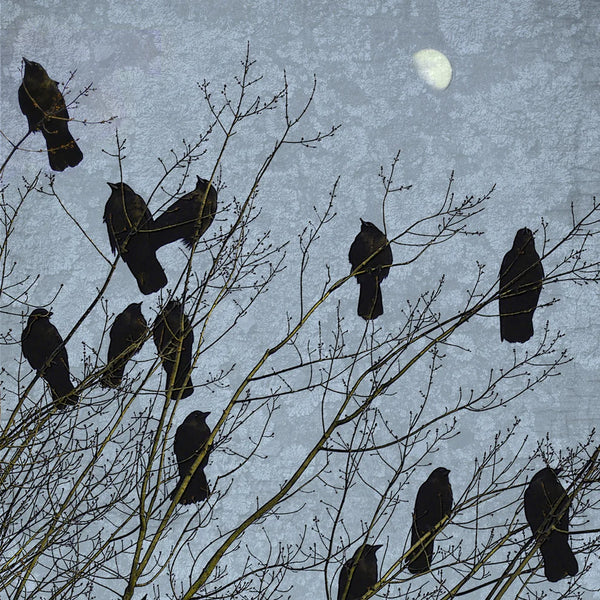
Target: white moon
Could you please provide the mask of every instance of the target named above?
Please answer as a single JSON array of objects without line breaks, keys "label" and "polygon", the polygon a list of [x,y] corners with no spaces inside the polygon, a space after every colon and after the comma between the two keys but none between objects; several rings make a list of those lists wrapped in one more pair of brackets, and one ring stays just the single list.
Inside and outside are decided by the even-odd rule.
[{"label": "white moon", "polygon": [[452,69],[449,59],[442,53],[433,49],[423,49],[413,55],[413,61],[416,69],[420,77],[429,85],[438,90],[445,90],[448,86],[452,78]]}]

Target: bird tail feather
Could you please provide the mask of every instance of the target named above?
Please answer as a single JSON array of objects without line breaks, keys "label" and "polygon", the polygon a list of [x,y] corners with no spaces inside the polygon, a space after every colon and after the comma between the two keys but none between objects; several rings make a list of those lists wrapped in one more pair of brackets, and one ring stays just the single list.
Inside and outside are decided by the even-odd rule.
[{"label": "bird tail feather", "polygon": [[[184,373],[178,373],[175,379],[173,387],[172,397],[178,397],[180,393],[182,398],[186,398],[192,395],[194,391],[191,375],[188,377],[187,369]],[[187,380],[184,387],[183,383],[187,376]]]},{"label": "bird tail feather", "polygon": [[529,340],[534,335],[533,325],[532,321],[533,317],[533,313],[528,313],[524,314],[504,315],[501,320],[501,340],[505,340],[513,343],[518,342],[523,343]]},{"label": "bird tail feather", "polygon": [[79,402],[79,396],[73,393],[75,389],[69,378],[67,373],[66,378],[60,377],[57,381],[55,377],[50,385],[50,387],[53,400],[58,407],[62,409],[76,404]]},{"label": "bird tail feather", "polygon": [[568,543],[566,535],[563,533],[553,532],[550,536],[547,541],[542,544],[541,551],[544,563],[544,570],[546,578],[551,582],[556,582],[568,576],[573,576],[577,574],[578,570],[578,563]]},{"label": "bird tail feather", "polygon": [[42,129],[46,142],[50,166],[53,171],[63,171],[68,167],[74,167],[81,162],[83,158],[83,154],[68,130],[60,133],[50,133]]},{"label": "bird tail feather", "polygon": [[158,291],[167,284],[167,278],[165,273],[155,254],[152,252],[143,257],[145,260],[136,259],[130,254],[127,261],[128,266],[131,272],[134,276],[138,284],[139,289],[144,295],[148,295]]},{"label": "bird tail feather", "polygon": [[121,384],[124,372],[125,365],[117,365],[113,366],[110,366],[101,378],[100,381],[101,386],[105,388],[117,388]]},{"label": "bird tail feather", "polygon": [[383,308],[381,290],[379,282],[377,278],[372,276],[368,276],[361,279],[360,284],[360,289],[358,309],[358,315],[367,320],[375,319],[384,313]]},{"label": "bird tail feather", "polygon": [[433,542],[430,542],[424,546],[422,545],[417,546],[413,552],[411,552],[407,558],[407,567],[409,571],[414,574],[420,573],[424,573],[430,570],[433,557]]},{"label": "bird tail feather", "polygon": [[[208,483],[202,467],[199,467],[189,482],[180,499],[179,504],[187,505],[208,499],[209,493]],[[174,498],[181,485],[182,481],[181,478],[177,486],[170,496],[171,501]]]}]

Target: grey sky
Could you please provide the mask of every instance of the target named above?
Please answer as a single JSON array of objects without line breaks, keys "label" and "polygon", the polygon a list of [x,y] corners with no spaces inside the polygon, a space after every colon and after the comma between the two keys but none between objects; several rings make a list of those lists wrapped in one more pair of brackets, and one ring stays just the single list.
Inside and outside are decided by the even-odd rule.
[{"label": "grey sky", "polygon": [[[555,242],[570,225],[570,203],[582,213],[599,190],[598,139],[600,112],[598,100],[600,4],[591,0],[477,2],[449,0],[350,2],[189,2],[143,1],[131,6],[121,1],[2,1],[0,118],[2,131],[13,141],[27,132],[17,101],[22,55],[43,64],[51,77],[64,83],[70,70],[77,70],[71,87],[76,91],[93,81],[94,89],[70,116],[95,122],[116,115],[112,125],[70,124],[85,157],[80,165],[55,176],[66,207],[108,258],[110,252],[102,215],[110,190],[105,182],[120,179],[116,161],[101,150],[114,151],[115,123],[128,146],[123,180],[147,198],[160,174],[158,159],[205,129],[209,117],[196,82],[207,79],[217,90],[239,73],[248,40],[263,90],[277,90],[285,68],[296,108],[306,99],[315,73],[318,88],[302,132],[324,131],[339,123],[340,131],[313,150],[290,147],[273,165],[260,190],[261,229],[272,229],[275,243],[291,240],[290,257],[297,253],[297,236],[311,216],[312,205],[323,207],[339,174],[335,222],[323,234],[309,288],[316,298],[328,263],[335,279],[348,273],[347,251],[360,226],[359,216],[381,225],[380,165],[387,169],[398,149],[402,150],[395,181],[413,188],[393,197],[385,209],[389,238],[406,223],[433,210],[442,202],[451,170],[455,172],[454,193],[481,196],[497,184],[487,209],[472,222],[484,235],[453,240],[452,247],[390,274],[382,287],[386,313],[377,325],[394,328],[406,299],[414,300],[446,273],[446,290],[441,307],[446,315],[460,308],[476,275],[476,260],[486,265],[485,274],[491,284],[518,228],[540,229],[542,217],[549,225],[548,233]],[[523,418],[521,438],[530,434],[529,448],[547,433],[560,449],[575,444],[600,422],[598,387],[600,297],[596,287],[559,284],[542,292],[542,302],[557,296],[561,302],[534,314],[536,334],[548,319],[551,331],[562,330],[574,360],[556,377],[502,411],[465,420],[458,438],[447,443],[456,463],[467,462],[486,447],[494,432],[520,414]],[[23,207],[12,254],[24,274],[41,276],[29,297],[32,305],[47,303],[62,282],[65,286],[52,305],[58,330],[67,331],[103,281],[108,267],[55,200],[42,198]],[[497,317],[478,317],[464,327],[459,342],[472,350],[450,355],[439,397],[453,398],[465,375],[475,380],[491,366],[501,367],[511,362],[513,347],[500,344]],[[216,354],[211,369],[259,355],[285,323],[284,306],[297,286],[297,268],[292,261],[281,285],[272,288],[259,311],[250,314],[237,336]],[[252,175],[272,144],[279,123],[267,117],[246,130],[223,163],[223,203],[248,193]],[[453,65],[453,81],[443,93],[427,87],[413,69],[412,54],[428,46],[444,52]],[[364,327],[355,313],[359,289],[351,281],[323,307],[322,322],[335,323],[335,303],[340,300],[347,327]],[[126,267],[121,263],[108,291],[111,312],[143,299]],[[5,182],[48,168],[45,154],[21,152],[5,171]],[[92,320],[85,323],[68,345],[74,374],[81,377],[82,341],[94,345],[99,331]],[[303,446],[292,429],[269,447],[293,465],[295,444]],[[170,247],[159,254],[171,280],[180,266],[180,252]],[[323,580],[305,575],[293,598],[306,597],[302,585],[323,598]],[[216,148],[209,144],[205,156],[195,165],[200,176],[213,165]],[[153,320],[156,297],[143,298],[146,317]],[[3,315],[2,329],[22,327],[19,318]],[[39,133],[27,140],[26,148],[37,151],[44,143]],[[3,349],[3,364],[15,357],[19,348]],[[455,466],[450,480],[460,489],[460,472]],[[153,200],[153,211],[166,200],[160,193]],[[4,158],[10,146],[1,139],[0,154]],[[394,248],[395,260],[402,261],[404,248]],[[425,477],[415,477],[414,491]],[[590,244],[598,257],[598,242]]]}]

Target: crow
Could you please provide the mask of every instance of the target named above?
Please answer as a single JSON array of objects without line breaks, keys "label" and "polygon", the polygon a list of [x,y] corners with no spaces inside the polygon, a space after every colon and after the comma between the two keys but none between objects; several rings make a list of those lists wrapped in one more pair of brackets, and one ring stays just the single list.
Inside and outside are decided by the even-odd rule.
[{"label": "crow", "polygon": [[383,309],[380,282],[388,276],[393,259],[391,248],[385,234],[372,223],[361,220],[361,230],[351,245],[349,253],[349,260],[352,266],[352,273],[359,268],[359,272],[355,276],[360,287],[358,314],[366,320],[374,319],[383,314]]},{"label": "crow", "polygon": [[55,326],[51,324],[49,318],[54,313],[42,308],[37,308],[31,312],[26,326],[21,337],[22,352],[32,368],[48,383],[55,405],[62,409],[70,405],[76,405],[80,397],[74,393],[74,387],[70,379],[68,356],[65,346],[61,348],[50,361],[51,355],[63,344],[63,340]]},{"label": "crow", "polygon": [[433,531],[443,518],[449,516],[453,501],[452,491],[448,476],[451,471],[442,467],[438,467],[430,474],[428,478],[419,488],[415,502],[411,532],[411,547],[416,545],[415,549],[410,552],[406,560],[408,569],[413,574],[426,572],[430,570],[434,551],[433,544],[436,533],[432,534],[423,542],[418,541],[427,533]]},{"label": "crow", "polygon": [[58,83],[50,78],[44,68],[38,63],[29,60],[23,57],[25,65],[23,80],[18,91],[18,98],[21,111],[27,119],[30,132],[41,131],[46,141],[50,168],[55,171],[63,171],[68,167],[73,167],[80,163],[83,157],[82,153],[68,129],[69,116],[63,96],[58,87]]},{"label": "crow", "polygon": [[536,250],[532,231],[526,228],[518,229],[511,249],[507,252],[502,261],[499,278],[500,286],[499,304],[501,341],[505,340],[512,343],[518,342],[523,343],[530,339],[534,333],[532,321],[541,291],[544,272],[539,255]]},{"label": "crow", "polygon": [[195,190],[179,198],[160,215],[154,222],[153,242],[155,248],[159,248],[182,238],[188,248],[192,247],[208,229],[214,220],[217,209],[217,192],[211,184],[207,192],[208,181],[197,176],[197,184]]},{"label": "crow", "polygon": [[[175,300],[170,300],[155,320],[153,328],[153,339],[167,376],[167,391],[172,385],[172,392],[171,397],[178,397],[185,398],[193,394],[194,390],[191,377],[192,365],[191,366],[194,338],[193,329],[181,303]],[[181,347],[180,354],[178,352]]]},{"label": "crow", "polygon": [[141,311],[141,303],[132,303],[116,317],[110,331],[110,341],[106,371],[101,379],[101,386],[111,388],[117,388],[121,383],[125,368],[128,362],[141,348],[148,330],[148,325]]},{"label": "crow", "polygon": [[568,543],[569,515],[570,501],[566,492],[557,478],[557,472],[547,466],[535,474],[525,492],[524,497],[525,516],[535,538],[543,539],[540,548],[543,560],[545,576],[551,582],[556,582],[568,576],[575,576],[578,571],[578,563]]},{"label": "crow", "polygon": [[[383,546],[366,544],[358,548],[351,559],[347,560],[341,568],[338,583],[338,591],[337,600],[359,600],[366,592],[366,591],[376,583],[378,579],[376,551]],[[347,582],[350,577],[350,583]]]},{"label": "crow", "polygon": [[[211,432],[206,422],[206,418],[211,412],[193,411],[176,430],[174,448],[179,470],[180,479],[176,488],[170,496],[172,500],[183,483],[183,479],[189,474],[193,463],[205,447]],[[204,471],[209,459],[211,448],[209,447],[195,472],[192,476],[178,503],[185,505],[202,501],[208,498],[209,492],[208,483]]]},{"label": "crow", "polygon": [[167,284],[167,278],[163,269],[156,256],[156,252],[151,243],[150,233],[153,227],[153,218],[144,200],[138,195],[125,183],[108,183],[112,191],[106,204],[103,219],[107,226],[109,239],[113,253],[118,252],[136,279],[140,291],[146,295],[156,292]]}]

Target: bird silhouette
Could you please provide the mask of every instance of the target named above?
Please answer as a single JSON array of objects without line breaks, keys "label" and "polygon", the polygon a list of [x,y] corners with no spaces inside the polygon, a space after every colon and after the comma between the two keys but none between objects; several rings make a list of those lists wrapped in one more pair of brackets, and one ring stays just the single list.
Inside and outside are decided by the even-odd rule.
[{"label": "bird silhouette", "polygon": [[355,552],[352,558],[346,561],[342,567],[339,574],[337,600],[359,600],[366,592],[366,591],[376,583],[378,579],[378,575],[376,551],[383,546],[365,544],[364,547],[359,547]]},{"label": "bird silhouette", "polygon": [[209,181],[197,177],[197,184],[195,189],[179,198],[158,217],[154,221],[153,243],[156,249],[177,240],[182,239],[187,247],[191,248],[207,230],[213,222],[217,209],[217,193],[212,184],[208,189]]},{"label": "bird silhouette", "polygon": [[167,391],[172,384],[172,398],[185,398],[193,394],[193,387],[191,375],[192,367],[191,363],[192,358],[194,338],[192,325],[184,312],[183,306],[179,301],[171,300],[166,305],[156,319],[153,328],[153,339],[167,376]]},{"label": "bird silhouette", "polygon": [[411,532],[411,547],[417,545],[409,554],[406,560],[408,569],[412,573],[423,573],[430,570],[434,551],[434,541],[435,533],[422,542],[420,540],[425,534],[432,532],[441,521],[451,513],[453,499],[452,491],[448,476],[451,471],[442,467],[438,467],[432,472],[424,483],[419,488],[415,502]]},{"label": "bird silhouette", "polygon": [[21,336],[21,344],[23,354],[31,366],[49,385],[52,397],[57,407],[62,409],[70,405],[75,405],[79,400],[79,396],[74,393],[74,387],[70,379],[69,364],[67,352],[64,346],[51,358],[57,349],[63,345],[63,340],[55,326],[50,323],[50,317],[53,313],[43,308],[37,308],[29,315],[27,324]]},{"label": "bird silhouette", "polygon": [[540,258],[535,248],[534,237],[532,231],[526,228],[518,229],[511,249],[507,252],[502,261],[499,278],[500,288],[499,304],[501,341],[505,340],[509,342],[525,342],[533,336],[533,317],[541,291],[544,272]]},{"label": "bird silhouette", "polygon": [[[177,460],[180,478],[177,486],[170,496],[172,500],[183,483],[184,478],[190,473],[193,463],[205,447],[211,432],[206,422],[206,418],[211,412],[193,411],[176,430],[174,445],[174,449]],[[209,492],[208,483],[204,471],[208,461],[211,449],[209,447],[178,502],[185,505],[202,501],[208,498]]]},{"label": "bird silhouette", "polygon": [[73,167],[81,162],[83,155],[71,134],[68,127],[69,116],[63,96],[58,87],[58,83],[50,78],[44,68],[39,63],[23,58],[25,65],[23,80],[18,91],[18,98],[21,111],[27,119],[30,132],[41,131],[46,141],[49,163],[52,170],[62,171],[69,167]]},{"label": "bird silhouette", "polygon": [[109,240],[113,253],[118,252],[136,279],[140,291],[146,295],[156,292],[167,284],[167,279],[164,271],[156,256],[150,237],[154,224],[152,216],[144,200],[125,183],[108,183],[111,189],[111,194],[105,206],[104,221],[107,225]]},{"label": "bird silhouette", "polygon": [[524,494],[524,502],[525,516],[535,538],[546,540],[541,543],[540,550],[543,558],[545,577],[552,582],[556,582],[568,576],[575,576],[578,571],[577,561],[568,543],[569,517],[570,499],[559,481],[556,472],[547,466],[534,475]]},{"label": "bird silhouette", "polygon": [[110,340],[106,371],[101,379],[101,383],[104,387],[117,388],[121,383],[125,368],[128,362],[141,348],[148,330],[148,325],[141,311],[141,303],[132,303],[116,317],[110,331]]},{"label": "bird silhouette", "polygon": [[360,287],[358,310],[358,315],[367,320],[374,319],[383,314],[383,307],[380,282],[388,276],[393,259],[392,251],[385,234],[372,223],[361,220],[361,230],[351,245],[349,253],[349,260],[352,266],[352,273],[359,268],[359,272],[355,276]]}]

